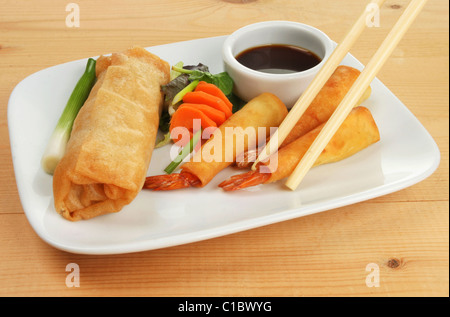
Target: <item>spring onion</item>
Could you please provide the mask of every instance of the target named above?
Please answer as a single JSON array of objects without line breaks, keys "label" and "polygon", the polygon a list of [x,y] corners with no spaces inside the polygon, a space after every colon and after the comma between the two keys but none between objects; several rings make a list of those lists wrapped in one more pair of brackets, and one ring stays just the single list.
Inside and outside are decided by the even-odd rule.
[{"label": "spring onion", "polygon": [[199,82],[197,79],[189,84],[184,88],[176,95],[175,96],[172,102],[172,105],[174,105],[181,101],[186,93],[193,91],[195,89]]},{"label": "spring onion", "polygon": [[[174,80],[176,78],[180,75],[181,75],[181,72],[179,72],[173,69],[171,69],[170,72],[170,81]],[[178,68],[183,68],[184,63],[181,61],[177,63],[174,66]]]},{"label": "spring onion", "polygon": [[95,67],[97,62],[91,58],[87,61],[86,70],[76,85],[51,136],[41,160],[41,165],[45,172],[52,175],[57,165],[62,158],[65,152],[66,146],[70,136],[74,121],[80,109],[86,100],[95,82],[96,76]]},{"label": "spring onion", "polygon": [[164,170],[167,174],[171,174],[186,157],[188,155],[191,153],[199,141],[201,137],[202,133],[201,129],[195,133],[188,144],[184,146],[177,156]]},{"label": "spring onion", "polygon": [[161,139],[157,140],[156,145],[155,143],[155,148],[160,148],[166,145],[171,143],[170,132],[166,132]]}]

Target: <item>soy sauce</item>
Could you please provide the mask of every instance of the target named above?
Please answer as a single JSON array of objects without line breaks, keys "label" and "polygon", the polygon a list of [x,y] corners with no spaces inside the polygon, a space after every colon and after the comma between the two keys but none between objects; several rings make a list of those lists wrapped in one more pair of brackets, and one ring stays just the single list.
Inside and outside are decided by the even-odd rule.
[{"label": "soy sauce", "polygon": [[322,60],[316,54],[304,48],[296,46],[279,44],[271,44],[250,48],[240,53],[235,57],[241,64],[251,69],[263,72],[278,74],[300,72],[309,69],[319,64]]}]

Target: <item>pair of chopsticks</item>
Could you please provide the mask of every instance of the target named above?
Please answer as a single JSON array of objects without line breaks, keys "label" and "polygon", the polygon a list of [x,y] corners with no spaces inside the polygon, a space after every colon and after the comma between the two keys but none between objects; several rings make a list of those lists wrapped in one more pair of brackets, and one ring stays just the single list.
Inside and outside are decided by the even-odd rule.
[{"label": "pair of chopsticks", "polygon": [[[296,189],[343,122],[375,77],[378,72],[391,54],[424,6],[428,0],[412,0],[377,51],[363,70],[345,97],[336,109],[284,185],[292,190]],[[302,95],[294,105],[283,122],[266,145],[253,165],[252,169],[256,168],[257,163],[265,160],[277,150],[277,146],[270,145],[272,141],[281,144],[340,63],[366,27],[367,19],[372,13],[366,9],[353,26],[342,42],[337,46],[333,53]],[[370,2],[380,8],[386,0],[375,0]]]}]

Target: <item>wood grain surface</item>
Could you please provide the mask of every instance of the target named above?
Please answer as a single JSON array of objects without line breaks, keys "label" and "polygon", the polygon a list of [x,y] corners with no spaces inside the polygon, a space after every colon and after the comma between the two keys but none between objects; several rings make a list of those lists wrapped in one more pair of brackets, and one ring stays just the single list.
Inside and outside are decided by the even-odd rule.
[{"label": "wood grain surface", "polygon": [[[354,0],[327,1],[323,0],[227,0],[178,0],[162,1],[74,0],[80,9],[80,28],[66,27],[66,5],[71,2],[44,0],[0,0],[0,296],[449,296],[449,155],[449,71],[448,37],[449,5],[447,0],[433,0],[429,2],[378,76],[381,80],[415,115],[435,139],[441,152],[441,164],[434,174],[418,184],[395,193],[350,206],[222,237],[175,247],[138,253],[106,256],[76,255],[57,250],[43,242],[31,228],[22,209],[16,185],[10,149],[7,118],[8,99],[14,87],[28,75],[50,66],[78,59],[121,50],[132,45],[149,46],[229,34],[238,28],[251,23],[269,20],[290,20],[310,24],[321,29],[337,42],[341,40],[366,5],[366,1]],[[409,1],[402,0],[388,0],[382,8],[379,27],[366,31],[350,53],[366,64]],[[80,287],[68,287],[66,267],[71,262],[80,266]],[[366,266],[371,263],[378,265],[380,276],[379,287],[368,287]]]}]

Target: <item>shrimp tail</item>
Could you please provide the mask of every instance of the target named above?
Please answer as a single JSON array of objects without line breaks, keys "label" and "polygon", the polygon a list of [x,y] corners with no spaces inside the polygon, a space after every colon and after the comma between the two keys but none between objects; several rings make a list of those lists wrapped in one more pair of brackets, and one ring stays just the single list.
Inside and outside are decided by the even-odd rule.
[{"label": "shrimp tail", "polygon": [[226,191],[233,191],[245,188],[254,186],[265,183],[270,177],[272,175],[269,173],[261,173],[258,171],[249,171],[249,172],[233,176],[219,184],[219,187]]},{"label": "shrimp tail", "polygon": [[148,189],[156,191],[166,191],[185,188],[201,185],[199,179],[194,175],[190,173],[186,172],[183,172],[175,174],[163,175],[151,176],[146,178],[142,189]]},{"label": "shrimp tail", "polygon": [[258,149],[252,149],[242,153],[237,156],[235,166],[239,169],[245,169],[250,167],[256,160],[258,156]]}]

